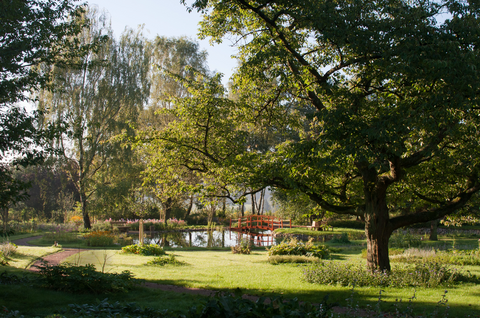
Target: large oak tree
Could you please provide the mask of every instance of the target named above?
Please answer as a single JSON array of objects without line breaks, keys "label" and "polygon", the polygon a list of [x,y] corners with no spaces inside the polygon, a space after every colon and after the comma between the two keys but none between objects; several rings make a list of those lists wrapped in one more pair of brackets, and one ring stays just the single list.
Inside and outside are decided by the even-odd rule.
[{"label": "large oak tree", "polygon": [[[192,96],[176,102],[176,108],[170,112],[179,119],[155,139],[168,162],[185,167],[203,176],[202,187],[209,191],[209,182],[222,185],[223,191],[236,200],[248,184],[253,189],[268,186],[304,192],[324,210],[359,217],[365,222],[368,249],[367,264],[370,269],[390,270],[387,241],[394,230],[417,223],[438,219],[468,206],[480,191],[479,166],[479,74],[480,9],[474,2],[458,1],[254,0],[196,0],[190,8],[205,12],[200,34],[218,42],[227,37],[236,40],[240,64],[233,80],[237,98],[234,102],[226,98],[217,78],[188,82]],[[249,136],[259,129],[267,129],[281,137],[273,148],[259,149],[249,143]]]}]

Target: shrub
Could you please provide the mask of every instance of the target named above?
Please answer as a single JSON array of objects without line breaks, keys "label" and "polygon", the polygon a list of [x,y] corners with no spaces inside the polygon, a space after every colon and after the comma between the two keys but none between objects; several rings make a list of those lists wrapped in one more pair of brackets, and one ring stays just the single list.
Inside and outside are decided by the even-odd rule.
[{"label": "shrub", "polygon": [[16,244],[9,242],[2,242],[4,243],[0,243],[0,254],[4,256],[2,257],[8,258],[16,253],[18,247]]},{"label": "shrub", "polygon": [[266,298],[261,298],[256,302],[240,297],[235,297],[228,295],[223,295],[210,300],[203,306],[195,310],[191,309],[187,316],[188,318],[227,317],[245,318],[264,317],[283,317],[287,318],[300,317],[310,318],[308,317],[322,318],[331,317],[331,309],[337,304],[331,304],[327,303],[328,296],[326,296],[321,304],[315,305],[308,303],[301,302],[297,299],[286,300],[280,297],[271,299],[267,302]]},{"label": "shrub", "polygon": [[246,239],[242,239],[239,244],[236,245],[231,247],[231,250],[233,254],[249,254],[251,253],[252,243],[251,241]]},{"label": "shrub", "polygon": [[40,270],[41,282],[47,287],[55,290],[76,293],[90,293],[99,294],[106,293],[123,292],[132,288],[135,283],[132,273],[128,271],[124,271],[121,273],[104,273],[96,271],[94,264],[89,264],[82,266],[78,266],[70,264],[62,264],[54,266],[50,266],[44,263],[43,265],[37,266]]},{"label": "shrub", "polygon": [[456,269],[445,265],[433,262],[429,262],[417,263],[412,266],[394,268],[390,273],[378,271],[371,272],[365,269],[364,265],[350,263],[330,261],[325,261],[312,265],[304,269],[304,278],[307,282],[322,284],[348,286],[401,287],[417,286],[428,287],[436,287],[442,285],[447,285],[458,282],[466,281],[477,282],[478,278],[468,273],[466,274],[462,273]]},{"label": "shrub", "polygon": [[350,241],[347,233],[343,233],[340,235],[334,235],[333,239],[329,242],[334,243],[339,243],[348,244],[352,242]]},{"label": "shrub", "polygon": [[73,316],[88,317],[133,317],[137,318],[142,317],[149,317],[153,318],[160,317],[176,317],[173,315],[169,314],[168,310],[159,310],[151,308],[144,308],[134,303],[121,304],[120,302],[109,303],[107,298],[101,301],[98,299],[96,304],[69,304],[68,309],[64,312]]},{"label": "shrub", "polygon": [[165,265],[181,266],[188,265],[185,262],[177,260],[174,254],[169,254],[171,255],[166,255],[154,258],[153,260],[147,262],[147,265],[166,266]]},{"label": "shrub", "polygon": [[94,231],[84,235],[84,237],[87,245],[90,246],[110,246],[114,244],[116,238],[115,235],[108,231]]},{"label": "shrub", "polygon": [[133,244],[135,245],[129,245],[121,248],[123,253],[127,253],[138,254],[146,256],[156,256],[165,255],[165,252],[161,246],[153,244],[146,244],[142,245],[138,244]]},{"label": "shrub", "polygon": [[389,247],[401,248],[405,248],[418,247],[422,245],[421,237],[412,233],[408,231],[395,231],[391,236],[389,240]]},{"label": "shrub", "polygon": [[101,222],[95,222],[97,223],[93,224],[91,230],[94,232],[98,231],[105,232],[111,232],[113,228],[110,222],[108,221],[103,222],[99,221]]},{"label": "shrub", "polygon": [[341,228],[363,229],[365,229],[365,223],[361,221],[351,220],[335,220],[331,221],[328,221],[327,224],[332,227]]},{"label": "shrub", "polygon": [[310,257],[311,256],[323,259],[329,257],[329,251],[326,246],[322,245],[314,245],[312,238],[306,243],[299,241],[295,238],[291,238],[290,242],[284,241],[277,245],[272,246],[268,251],[268,256],[281,255],[289,255],[306,256]]}]

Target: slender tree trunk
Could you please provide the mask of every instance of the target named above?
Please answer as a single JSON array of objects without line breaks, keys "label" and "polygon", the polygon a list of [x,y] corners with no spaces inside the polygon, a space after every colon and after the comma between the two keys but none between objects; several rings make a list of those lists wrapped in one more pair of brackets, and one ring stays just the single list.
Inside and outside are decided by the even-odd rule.
[{"label": "slender tree trunk", "polygon": [[184,219],[186,219],[191,213],[193,207],[194,201],[194,197],[193,193],[190,197],[188,208],[187,208]]},{"label": "slender tree trunk", "polygon": [[168,198],[165,203],[164,208],[164,217],[165,215],[164,222],[165,226],[167,226],[167,222],[171,215],[172,205],[172,198]]},{"label": "slender tree trunk", "polygon": [[245,203],[242,203],[241,208],[241,216],[244,217],[245,207]]},{"label": "slender tree trunk", "polygon": [[255,194],[251,194],[251,201],[252,211],[252,215],[255,215],[255,206],[256,202],[255,198],[256,198]]},{"label": "slender tree trunk", "polygon": [[80,201],[82,209],[82,214],[83,218],[84,226],[85,229],[89,229],[91,228],[91,224],[90,219],[87,208],[87,203],[86,194],[82,191],[80,194]]},{"label": "slender tree trunk", "polygon": [[433,241],[437,241],[438,240],[437,231],[438,224],[438,220],[432,220],[430,224],[430,233],[429,240]]},{"label": "slender tree trunk", "polygon": [[3,208],[2,211],[3,230],[4,235],[6,235],[7,231],[8,217],[8,208]]}]

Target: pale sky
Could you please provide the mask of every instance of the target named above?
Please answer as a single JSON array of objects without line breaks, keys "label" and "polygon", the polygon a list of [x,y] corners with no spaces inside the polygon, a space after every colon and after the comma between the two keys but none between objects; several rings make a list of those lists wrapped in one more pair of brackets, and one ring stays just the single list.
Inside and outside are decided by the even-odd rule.
[{"label": "pale sky", "polygon": [[144,24],[145,34],[147,38],[152,39],[157,35],[172,37],[186,36],[200,43],[201,49],[208,50],[208,64],[211,71],[216,71],[224,74],[223,83],[225,84],[232,73],[232,69],[237,66],[236,61],[230,57],[236,53],[236,49],[232,47],[228,39],[219,45],[211,46],[208,39],[200,41],[197,36],[198,30],[198,23],[201,19],[201,15],[195,12],[188,13],[183,5],[179,4],[181,0],[87,0],[89,5],[96,5],[100,10],[104,9],[109,13],[115,35],[117,38],[126,27],[135,28],[139,25]]}]

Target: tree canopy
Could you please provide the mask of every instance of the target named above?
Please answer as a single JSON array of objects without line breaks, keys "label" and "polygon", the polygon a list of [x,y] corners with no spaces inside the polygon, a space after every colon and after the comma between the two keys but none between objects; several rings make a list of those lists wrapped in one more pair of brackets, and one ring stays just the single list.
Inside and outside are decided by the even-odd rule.
[{"label": "tree canopy", "polygon": [[[388,255],[388,239],[393,231],[402,227],[441,218],[467,206],[480,190],[478,129],[480,116],[478,94],[480,86],[479,59],[480,9],[473,1],[412,1],[224,0],[197,0],[188,8],[206,13],[199,32],[216,43],[227,37],[237,40],[240,64],[233,79],[235,101],[226,98],[218,78],[189,82],[193,97],[175,101],[177,108],[171,111],[179,119],[156,138],[160,148],[171,150],[165,156],[170,163],[189,168],[203,176],[202,186],[209,191],[207,180],[214,180],[234,199],[243,194],[241,186],[261,187],[270,186],[304,192],[324,210],[360,217],[365,223],[367,239],[367,266],[372,269],[390,270]],[[268,131],[277,138],[274,146],[261,149],[248,141],[260,130]]]},{"label": "tree canopy", "polygon": [[43,159],[46,148],[40,148],[44,141],[51,136],[51,131],[42,130],[38,129],[36,116],[28,113],[16,103],[30,100],[30,91],[46,86],[50,73],[41,73],[36,66],[42,63],[66,65],[72,63],[72,57],[84,54],[84,48],[72,40],[72,36],[78,33],[81,27],[76,19],[82,10],[75,0],[45,0],[36,1],[8,0],[0,2],[0,207],[4,215],[8,216],[8,206],[22,198],[28,184],[14,179],[12,174],[15,167],[26,166],[37,163]]}]

